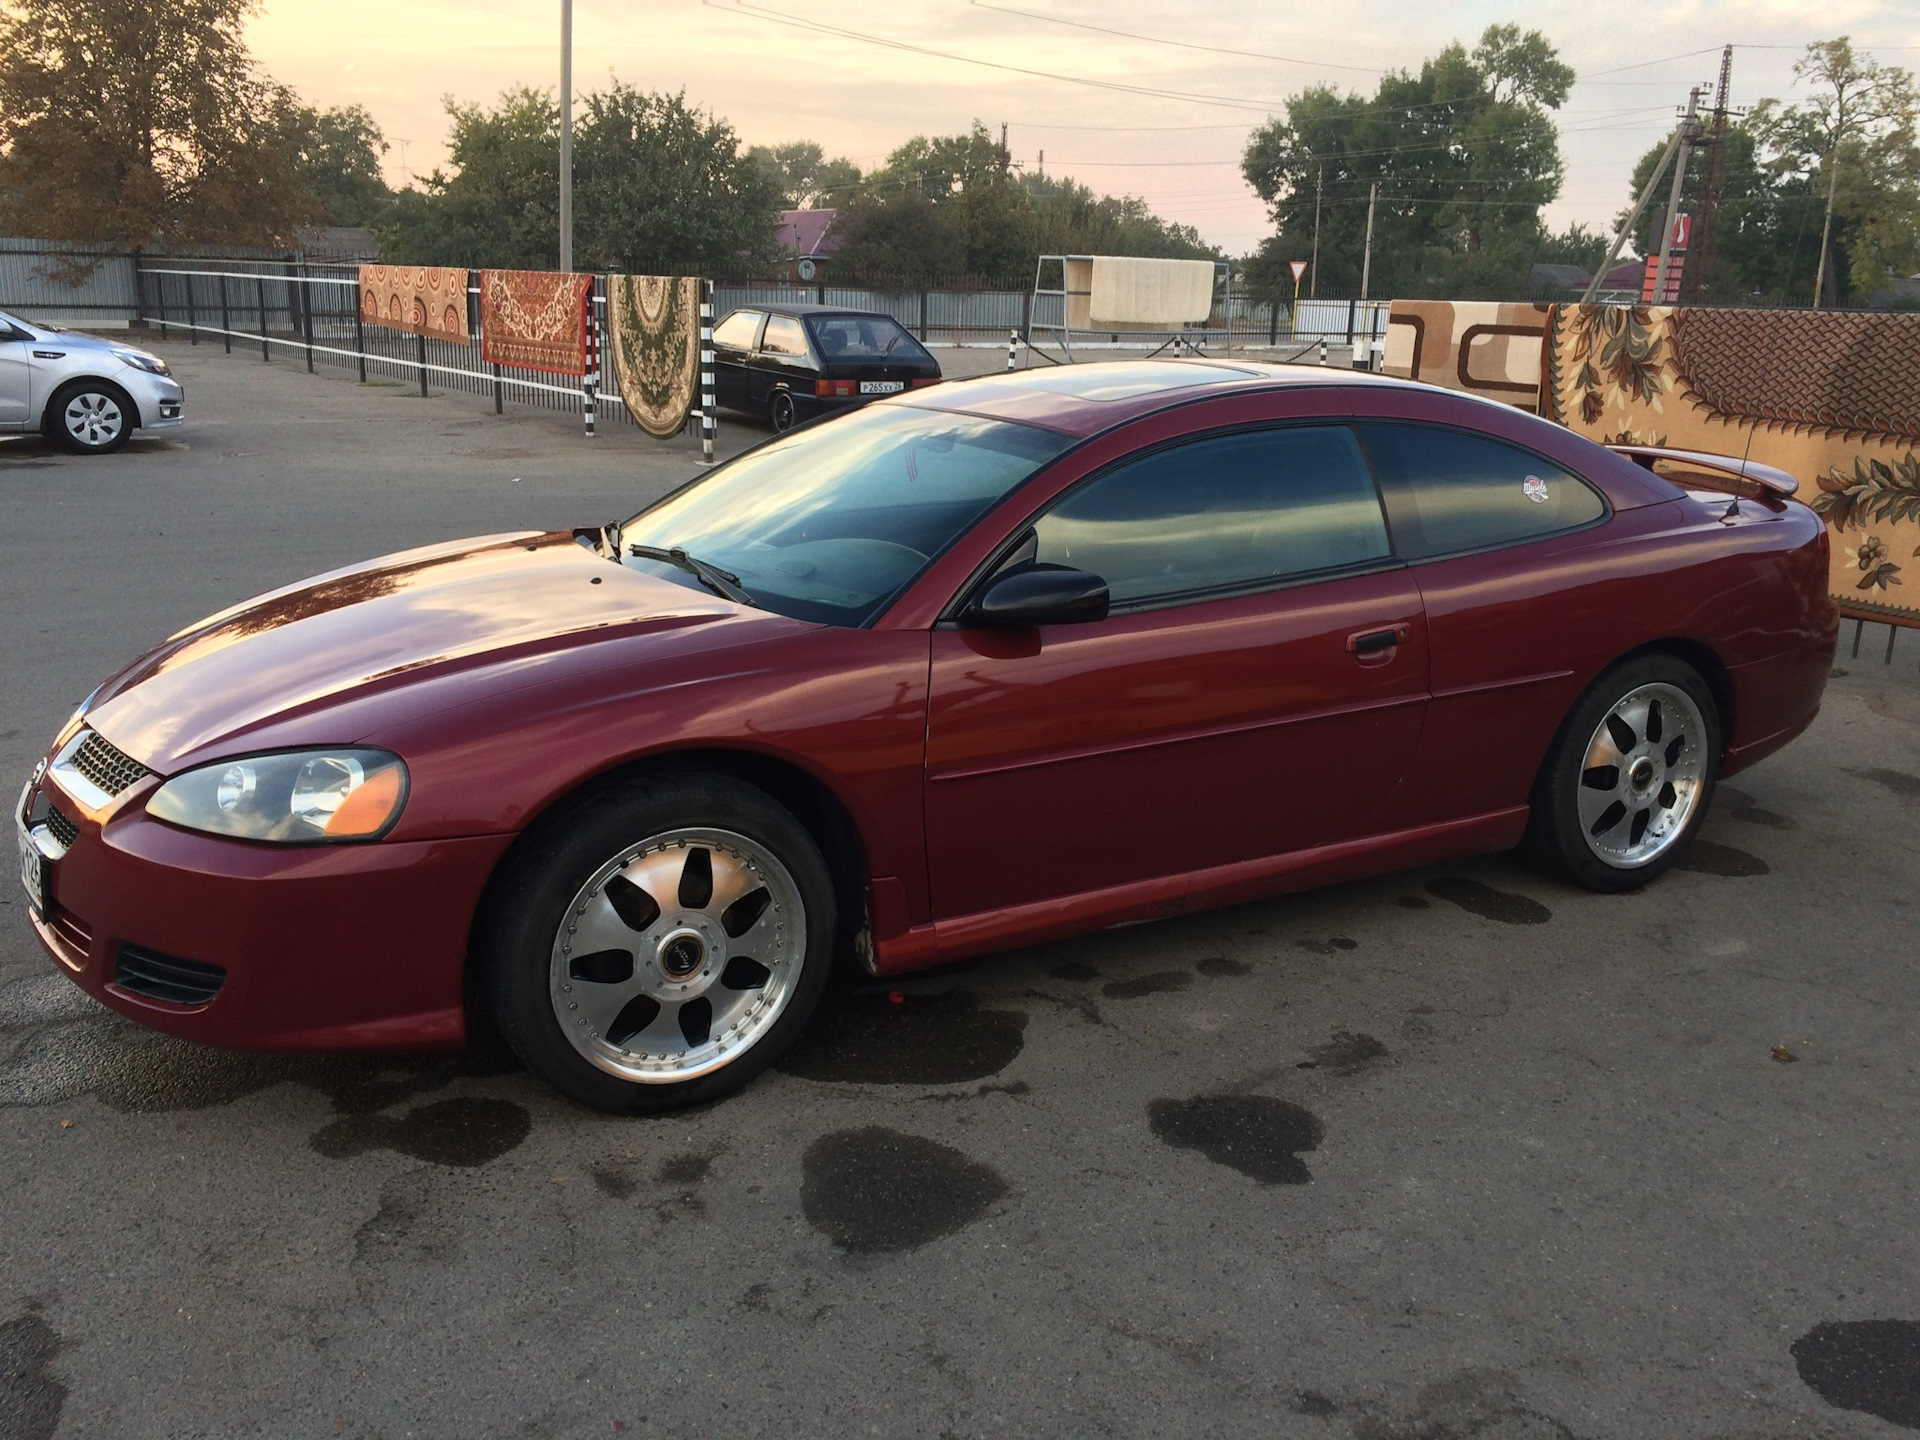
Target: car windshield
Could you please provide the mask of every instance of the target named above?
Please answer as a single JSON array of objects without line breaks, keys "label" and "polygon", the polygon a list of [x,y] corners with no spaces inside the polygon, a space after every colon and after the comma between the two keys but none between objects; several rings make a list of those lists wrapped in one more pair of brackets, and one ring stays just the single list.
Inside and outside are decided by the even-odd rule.
[{"label": "car windshield", "polygon": [[633,555],[631,547],[677,550],[730,574],[756,605],[794,618],[853,627],[869,621],[987,509],[1074,442],[1071,438],[1028,425],[885,404],[793,432],[742,455],[627,522],[621,529],[625,564],[694,588],[701,578],[670,561]]},{"label": "car windshield", "polygon": [[919,360],[931,358],[915,339],[893,320],[885,316],[850,314],[811,317],[808,323],[820,351],[828,359],[879,359],[883,358]]}]

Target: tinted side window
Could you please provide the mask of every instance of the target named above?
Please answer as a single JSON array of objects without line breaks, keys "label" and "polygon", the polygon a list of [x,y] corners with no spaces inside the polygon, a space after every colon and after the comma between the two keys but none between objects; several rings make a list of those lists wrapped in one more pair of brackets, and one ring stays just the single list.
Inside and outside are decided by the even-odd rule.
[{"label": "tinted side window", "polygon": [[1605,515],[1604,501],[1586,484],[1540,456],[1484,436],[1432,426],[1370,422],[1360,426],[1382,483],[1393,519],[1395,548],[1403,558],[1414,559],[1517,543],[1585,525]]},{"label": "tinted side window", "polygon": [[713,339],[716,346],[740,349],[753,349],[761,316],[760,312],[741,310],[728,315],[715,329]]},{"label": "tinted side window", "polygon": [[809,353],[801,322],[792,316],[771,315],[768,319],[761,347],[764,352],[781,355],[803,357]]},{"label": "tinted side window", "polygon": [[1089,570],[1106,580],[1115,605],[1248,585],[1385,558],[1391,551],[1376,492],[1353,433],[1345,427],[1317,426],[1219,435],[1173,447],[1123,465],[1072,492],[1036,523],[1037,561]]}]

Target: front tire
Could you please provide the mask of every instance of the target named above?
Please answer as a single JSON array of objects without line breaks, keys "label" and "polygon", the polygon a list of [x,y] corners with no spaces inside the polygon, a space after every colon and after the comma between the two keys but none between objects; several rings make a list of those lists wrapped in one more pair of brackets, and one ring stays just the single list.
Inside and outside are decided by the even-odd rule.
[{"label": "front tire", "polygon": [[1710,691],[1694,668],[1671,655],[1654,654],[1623,662],[1594,682],[1573,708],[1536,782],[1525,850],[1538,864],[1595,891],[1611,893],[1643,886],[1660,876],[1682,858],[1704,820],[1716,782],[1722,742],[1720,716]]},{"label": "front tire", "polygon": [[783,390],[774,392],[770,398],[768,411],[769,423],[776,434],[783,433],[793,428],[797,421],[797,412],[791,393]]},{"label": "front tire", "polygon": [[138,410],[125,391],[107,381],[81,380],[60,389],[47,406],[47,428],[63,446],[74,453],[98,455],[113,453],[124,446],[138,422]]},{"label": "front tire", "polygon": [[577,1102],[615,1113],[651,1113],[716,1099],[740,1089],[788,1049],[817,1006],[826,983],[836,931],[834,886],[817,844],[795,817],[761,791],[725,776],[689,773],[648,776],[610,784],[561,808],[524,836],[490,891],[476,926],[476,957],[500,1032],[532,1072]]}]

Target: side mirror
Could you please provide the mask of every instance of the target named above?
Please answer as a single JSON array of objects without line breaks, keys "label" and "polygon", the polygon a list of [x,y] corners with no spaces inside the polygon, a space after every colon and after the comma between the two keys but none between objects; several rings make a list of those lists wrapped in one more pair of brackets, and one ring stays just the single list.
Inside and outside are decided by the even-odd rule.
[{"label": "side mirror", "polygon": [[1101,577],[1073,568],[1040,565],[1019,569],[995,578],[968,608],[963,621],[971,626],[1020,627],[1100,621],[1107,617],[1110,601],[1108,586]]}]

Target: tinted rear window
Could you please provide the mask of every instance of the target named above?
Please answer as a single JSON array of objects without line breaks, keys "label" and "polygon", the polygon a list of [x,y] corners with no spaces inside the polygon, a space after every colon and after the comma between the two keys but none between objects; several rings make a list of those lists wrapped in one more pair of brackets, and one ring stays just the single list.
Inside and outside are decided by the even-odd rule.
[{"label": "tinted rear window", "polygon": [[827,359],[926,359],[928,354],[907,331],[892,319],[882,316],[856,315],[811,316],[808,323],[821,353]]},{"label": "tinted rear window", "polygon": [[1606,514],[1603,500],[1590,486],[1543,457],[1490,437],[1436,426],[1368,422],[1360,427],[1388,502],[1396,550],[1403,558],[1416,559],[1519,543],[1590,524]]}]

